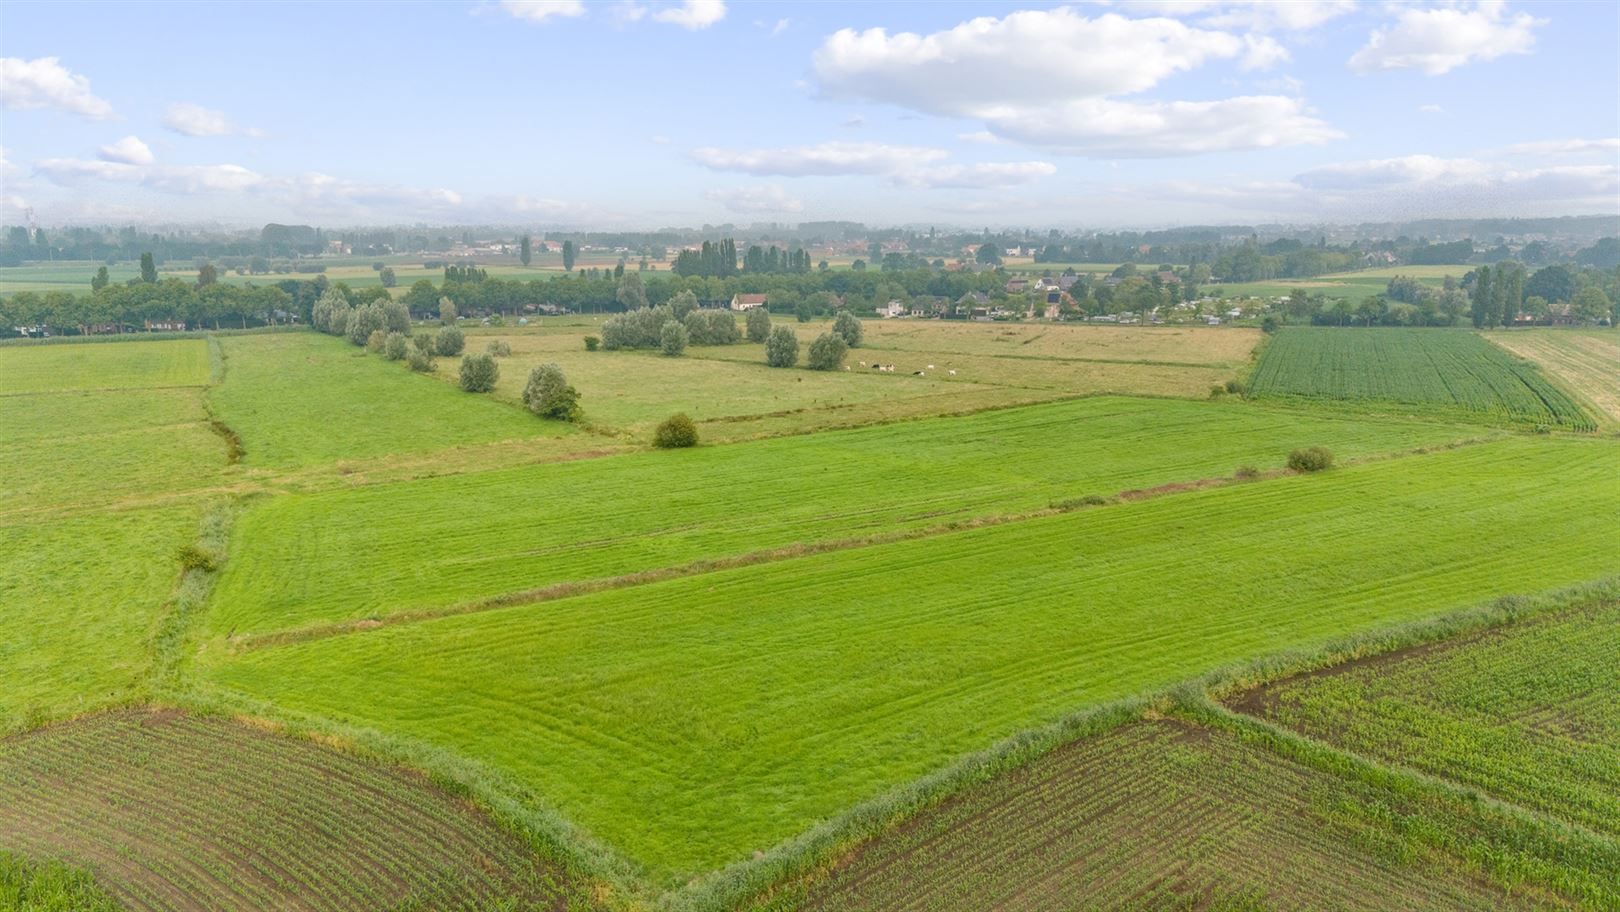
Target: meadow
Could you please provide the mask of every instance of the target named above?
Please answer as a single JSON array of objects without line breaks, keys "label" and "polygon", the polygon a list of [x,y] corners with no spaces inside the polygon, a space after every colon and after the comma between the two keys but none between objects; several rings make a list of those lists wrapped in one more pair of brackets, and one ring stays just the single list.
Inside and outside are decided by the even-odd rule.
[{"label": "meadow", "polygon": [[1531,329],[1487,333],[1486,338],[1517,356],[1535,362],[1540,368],[1574,394],[1604,429],[1620,428],[1620,335],[1611,330]]},{"label": "meadow", "polygon": [[[1226,487],[546,602],[277,646],[230,657],[212,649],[199,658],[202,676],[222,687],[307,713],[409,737],[476,759],[537,790],[594,836],[619,848],[664,886],[765,849],[844,807],[915,778],[957,756],[1074,708],[1125,697],[1254,656],[1469,605],[1502,592],[1545,590],[1612,573],[1620,564],[1620,547],[1607,532],[1620,502],[1619,451],[1609,441],[1515,439],[1310,475]],[[1478,561],[1477,554],[1504,554],[1525,540],[1538,543],[1536,561]]]},{"label": "meadow", "polygon": [[128,344],[69,345],[59,344],[8,347],[4,355],[5,372],[0,372],[0,395],[32,392],[202,386],[210,380],[210,366],[207,342],[202,339],[133,341]]},{"label": "meadow", "polygon": [[1306,765],[1231,731],[1179,719],[1133,723],[1072,743],[942,803],[847,853],[818,878],[781,889],[758,909],[966,912],[973,910],[1207,909],[1224,910],[1414,910],[1575,908],[1578,904],[1550,889],[1491,881],[1470,861],[1469,854],[1510,855],[1521,848],[1479,832],[1447,845],[1436,833],[1469,831],[1482,813],[1466,804],[1369,784]]},{"label": "meadow", "polygon": [[1614,698],[1620,687],[1620,605],[1608,603],[1543,616],[1442,643],[1360,661],[1287,680],[1252,692],[1236,701],[1237,708],[1356,753],[1416,769],[1611,835],[1620,835],[1620,705]]},{"label": "meadow", "polygon": [[1280,332],[1267,345],[1248,383],[1248,395],[1261,400],[1299,398],[1397,410],[1428,410],[1434,413],[1514,424],[1561,426],[1577,430],[1593,430],[1596,424],[1571,397],[1545,377],[1532,363],[1514,357],[1472,332],[1412,329],[1365,329],[1359,332],[1346,329],[1291,327]]}]

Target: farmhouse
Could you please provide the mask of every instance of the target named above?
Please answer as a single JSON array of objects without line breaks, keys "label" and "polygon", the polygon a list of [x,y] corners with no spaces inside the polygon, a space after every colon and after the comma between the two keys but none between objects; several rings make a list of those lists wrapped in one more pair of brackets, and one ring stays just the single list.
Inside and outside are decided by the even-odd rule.
[{"label": "farmhouse", "polygon": [[745,311],[766,306],[768,296],[764,294],[740,294],[735,294],[730,302],[729,308],[734,311]]},{"label": "farmhouse", "polygon": [[886,319],[897,318],[906,315],[908,311],[907,306],[898,300],[890,300],[888,303],[877,308],[878,315]]},{"label": "farmhouse", "polygon": [[186,325],[183,321],[175,320],[161,320],[144,320],[144,326],[145,330],[151,332],[182,332],[186,330]]}]

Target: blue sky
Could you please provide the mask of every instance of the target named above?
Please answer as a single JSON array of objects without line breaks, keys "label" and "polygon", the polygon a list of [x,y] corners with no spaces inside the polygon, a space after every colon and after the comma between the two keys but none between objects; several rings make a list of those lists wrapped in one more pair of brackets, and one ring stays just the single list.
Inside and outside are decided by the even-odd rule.
[{"label": "blue sky", "polygon": [[623,228],[844,218],[882,224],[1109,227],[1252,221],[1352,221],[1416,217],[1620,213],[1620,5],[1601,3],[1254,3],[1190,0],[1095,3],[763,3],[711,0],[267,4],[9,3],[0,8],[0,221],[15,222],[28,206],[41,224],[95,221],[358,224],[432,222]]}]

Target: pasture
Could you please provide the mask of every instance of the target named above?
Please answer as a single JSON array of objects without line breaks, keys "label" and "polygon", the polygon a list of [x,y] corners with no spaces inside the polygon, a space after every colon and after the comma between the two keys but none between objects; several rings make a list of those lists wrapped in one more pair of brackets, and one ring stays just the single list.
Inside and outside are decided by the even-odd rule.
[{"label": "pasture", "polygon": [[1508,424],[1560,426],[1577,430],[1593,430],[1594,422],[1571,397],[1545,377],[1532,363],[1512,356],[1472,332],[1378,328],[1355,331],[1344,329],[1293,327],[1279,332],[1267,345],[1249,381],[1248,395],[1260,400],[1310,399],[1378,410],[1425,412]]},{"label": "pasture", "polygon": [[[420,740],[491,765],[541,793],[593,835],[618,847],[664,886],[764,850],[845,807],[933,770],[952,758],[1077,708],[1130,695],[1254,656],[1469,605],[1502,592],[1545,590],[1612,573],[1620,564],[1620,546],[1608,532],[1620,503],[1620,450],[1608,441],[1516,439],[1298,477],[1232,486],[591,594],[259,649],[231,657],[209,649],[202,674],[221,687],[305,712]],[[1526,540],[1542,549],[1536,561],[1478,561]]]},{"label": "pasture", "polygon": [[1620,836],[1620,674],[1620,605],[1609,603],[1543,616],[1466,637],[1355,662],[1284,681],[1254,692],[1235,702],[1240,709],[1346,749],[1458,782],[1546,814]]},{"label": "pasture", "polygon": [[3,356],[5,369],[0,375],[0,395],[71,390],[144,389],[171,387],[201,386],[209,382],[210,370],[207,343],[201,339],[141,341],[124,344],[108,343],[55,344],[9,347]]},{"label": "pasture", "polygon": [[1620,336],[1612,331],[1545,329],[1532,329],[1487,333],[1486,338],[1517,356],[1535,362],[1542,370],[1576,395],[1601,426],[1608,428],[1620,427]]}]

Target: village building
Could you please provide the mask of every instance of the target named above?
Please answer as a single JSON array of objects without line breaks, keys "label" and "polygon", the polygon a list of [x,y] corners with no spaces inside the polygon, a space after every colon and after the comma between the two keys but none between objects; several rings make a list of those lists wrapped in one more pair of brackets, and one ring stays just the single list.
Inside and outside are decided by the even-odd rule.
[{"label": "village building", "polygon": [[731,310],[740,312],[766,306],[768,296],[764,294],[746,294],[738,293],[733,296],[729,306]]}]

